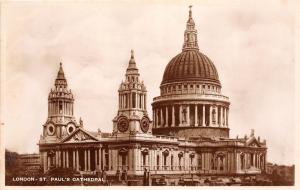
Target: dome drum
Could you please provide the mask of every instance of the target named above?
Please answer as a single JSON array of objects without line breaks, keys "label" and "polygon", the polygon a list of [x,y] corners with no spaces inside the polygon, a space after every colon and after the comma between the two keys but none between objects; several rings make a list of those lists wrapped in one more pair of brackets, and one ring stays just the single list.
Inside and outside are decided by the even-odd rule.
[{"label": "dome drum", "polygon": [[191,82],[187,81],[189,82],[173,83],[168,83],[160,86],[161,94],[161,96],[168,94],[202,94],[207,93],[220,94],[221,92],[221,87],[218,85],[213,84],[209,84],[202,82],[197,82],[193,81]]}]

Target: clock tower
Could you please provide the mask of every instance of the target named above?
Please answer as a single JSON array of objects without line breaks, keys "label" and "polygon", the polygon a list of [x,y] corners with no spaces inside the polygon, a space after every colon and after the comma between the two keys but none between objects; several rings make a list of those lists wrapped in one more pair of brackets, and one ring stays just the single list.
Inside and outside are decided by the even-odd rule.
[{"label": "clock tower", "polygon": [[55,81],[55,88],[51,89],[48,97],[48,116],[47,120],[43,126],[43,133],[41,136],[40,142],[49,143],[55,143],[59,141],[63,138],[69,135],[77,129],[81,125],[77,123],[73,114],[73,110],[74,100],[73,95],[71,91],[68,87],[67,81],[63,69],[61,62],[60,65],[56,80]]},{"label": "clock tower", "polygon": [[135,61],[134,54],[133,50],[131,50],[131,56],[126,72],[125,76],[125,80],[121,83],[118,91],[119,95],[119,103],[117,116],[113,120],[113,134],[119,136],[124,136],[140,134],[152,134],[151,126],[151,122],[148,116],[147,110],[146,109],[146,105],[147,91],[143,81],[140,81],[139,77],[140,75]]}]

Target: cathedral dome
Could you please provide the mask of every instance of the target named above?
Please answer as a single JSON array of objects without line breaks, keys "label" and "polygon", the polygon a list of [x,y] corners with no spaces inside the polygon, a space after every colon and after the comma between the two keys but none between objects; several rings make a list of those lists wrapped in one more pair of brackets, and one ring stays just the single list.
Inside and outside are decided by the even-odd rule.
[{"label": "cathedral dome", "polygon": [[176,82],[191,81],[204,82],[214,83],[212,84],[220,85],[218,74],[216,68],[211,60],[197,49],[189,49],[191,50],[186,50],[172,58],[166,67],[164,72],[163,79],[161,84]]}]

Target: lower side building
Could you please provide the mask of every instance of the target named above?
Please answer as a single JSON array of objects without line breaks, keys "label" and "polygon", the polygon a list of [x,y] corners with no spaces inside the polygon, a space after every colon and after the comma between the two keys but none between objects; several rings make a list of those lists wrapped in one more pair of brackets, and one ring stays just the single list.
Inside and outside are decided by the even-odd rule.
[{"label": "lower side building", "polygon": [[225,139],[201,139],[187,140],[164,136],[143,135],[123,136],[103,134],[100,132],[95,136],[82,128],[78,128],[75,132],[59,143],[53,144],[46,144],[40,145],[41,162],[45,173],[52,168],[71,168],[83,174],[96,174],[96,171],[105,170],[106,174],[115,176],[119,172],[125,173],[129,176],[142,176],[145,170],[149,171],[152,175],[157,174],[162,174],[166,175],[171,174],[226,174],[258,174],[265,171],[266,161],[266,149],[263,142],[259,142],[252,133],[249,138]]}]

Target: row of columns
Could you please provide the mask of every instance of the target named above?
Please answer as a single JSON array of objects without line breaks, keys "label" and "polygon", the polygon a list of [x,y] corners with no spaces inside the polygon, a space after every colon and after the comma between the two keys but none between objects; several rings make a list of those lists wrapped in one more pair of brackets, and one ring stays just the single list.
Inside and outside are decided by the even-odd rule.
[{"label": "row of columns", "polygon": [[[227,127],[228,125],[228,108],[223,106],[218,106],[214,107],[213,105],[209,105],[209,110],[205,110],[206,104],[201,104],[199,107],[199,104],[194,104],[194,121],[193,119],[194,126],[212,126]],[[175,125],[175,117],[176,119],[175,112],[175,105],[171,105],[173,106],[167,106],[159,108],[154,108],[153,111],[153,119],[155,127],[167,127],[169,126],[174,127]],[[191,109],[190,109],[192,104],[187,104],[189,105],[179,105],[179,126],[190,126],[191,124]],[[208,111],[209,116],[210,117],[206,118],[206,113]],[[169,123],[169,117],[171,117],[171,123]],[[198,111],[198,107],[202,108],[203,109]],[[171,109],[171,114],[168,113],[170,113],[168,109]],[[205,120],[208,119],[208,121]]]},{"label": "row of columns", "polygon": [[[43,152],[42,156],[44,160],[43,163],[44,171],[48,170],[52,166],[51,165],[56,167],[56,168],[60,167],[65,168],[71,168],[71,167],[77,170],[78,171],[91,171],[91,151],[95,151],[94,156],[95,154],[95,160],[94,158],[95,164],[95,169],[102,169],[102,162],[104,167],[105,165],[105,161],[102,155],[103,155],[102,148],[98,148],[96,149],[82,149],[62,150],[56,150],[52,156],[47,153],[48,152]],[[80,168],[80,160],[79,151],[82,150],[84,155],[83,157],[84,169]],[[72,153],[72,159],[70,163],[70,157]]]},{"label": "row of columns", "polygon": [[[137,108],[139,108],[145,110],[146,110],[146,93],[142,93],[136,92],[132,93],[128,92],[129,93],[120,93],[119,96],[119,109]],[[135,101],[135,105],[133,105],[133,101]]]},{"label": "row of columns", "polygon": [[[72,102],[60,101],[56,101],[52,102],[49,102],[48,105],[48,115],[50,115],[48,116],[61,114],[66,115],[73,115],[73,104]],[[62,109],[60,111],[60,105],[59,107],[60,103],[62,105]]]},{"label": "row of columns", "polygon": [[264,170],[265,168],[265,155],[261,155],[260,153],[252,153],[252,164],[251,161],[251,153],[244,153],[240,154],[237,155],[239,155],[237,161],[238,168],[241,170],[245,170],[252,166],[256,168]]},{"label": "row of columns", "polygon": [[[116,171],[117,170],[124,170],[124,169],[132,171],[143,171],[145,168],[149,170],[179,170],[179,166],[182,167],[182,170],[189,170],[190,166],[196,167],[195,157],[190,158],[190,154],[183,155],[187,158],[181,158],[179,162],[179,154],[171,154],[173,153],[166,154],[162,151],[158,150],[149,150],[148,152],[144,152],[137,148],[133,149],[129,149],[126,153],[120,153],[118,149],[109,150],[110,158],[110,170]],[[127,161],[122,162],[123,158]]]}]

